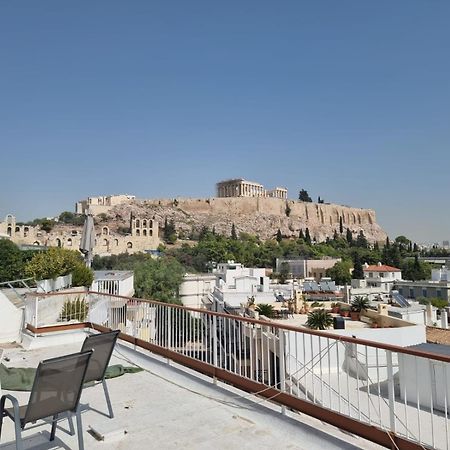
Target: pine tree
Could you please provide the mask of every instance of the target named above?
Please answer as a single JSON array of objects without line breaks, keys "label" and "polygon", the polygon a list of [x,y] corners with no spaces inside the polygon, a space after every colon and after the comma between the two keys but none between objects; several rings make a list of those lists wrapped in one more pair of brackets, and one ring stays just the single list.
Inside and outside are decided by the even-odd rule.
[{"label": "pine tree", "polygon": [[337,241],[339,237],[336,228],[334,231],[333,240],[336,241]]},{"label": "pine tree", "polygon": [[390,247],[390,240],[388,236],[387,235],[385,246],[388,250]]},{"label": "pine tree", "polygon": [[300,239],[304,240],[305,238],[304,234],[303,229],[300,229],[299,235],[299,239]]},{"label": "pine tree", "polygon": [[377,241],[374,243],[373,250],[375,251],[379,251],[379,245]]},{"label": "pine tree", "polygon": [[359,247],[364,248],[368,248],[368,243],[363,231],[364,230],[361,230],[357,237],[356,244]]},{"label": "pine tree", "polygon": [[307,191],[303,189],[302,188],[299,192],[299,200],[305,202],[312,202],[312,200]]},{"label": "pine tree", "polygon": [[364,273],[362,264],[360,258],[358,254],[355,254],[354,261],[354,268],[352,272],[352,278],[355,279],[364,279]]},{"label": "pine tree", "polygon": [[347,242],[351,245],[353,244],[353,236],[351,231],[348,227],[346,233],[346,238]]},{"label": "pine tree", "polygon": [[282,234],[280,229],[278,229],[276,237],[277,242],[280,243],[282,240]]},{"label": "pine tree", "polygon": [[339,227],[340,233],[342,236],[343,232],[343,220],[341,215],[339,218]]},{"label": "pine tree", "polygon": [[413,248],[413,252],[417,252],[419,251],[418,246],[416,243],[414,243]]},{"label": "pine tree", "polygon": [[237,240],[237,235],[236,230],[234,222],[232,225],[231,234],[231,239],[236,240]]},{"label": "pine tree", "polygon": [[307,244],[311,244],[311,238],[308,226],[305,231],[305,241]]}]

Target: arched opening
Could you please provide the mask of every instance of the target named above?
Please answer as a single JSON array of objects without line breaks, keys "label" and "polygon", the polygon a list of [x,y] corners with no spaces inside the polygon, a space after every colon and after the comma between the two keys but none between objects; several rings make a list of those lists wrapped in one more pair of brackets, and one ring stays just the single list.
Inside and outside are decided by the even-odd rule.
[{"label": "arched opening", "polygon": [[71,238],[68,238],[67,241],[67,246],[70,247],[71,247],[73,243]]},{"label": "arched opening", "polygon": [[106,246],[108,246],[108,240],[106,239],[103,240],[103,245]]},{"label": "arched opening", "polygon": [[142,227],[147,227],[147,220],[144,219],[142,222]]},{"label": "arched opening", "polygon": [[136,236],[140,236],[140,229],[136,229]]},{"label": "arched opening", "polygon": [[58,237],[55,242],[57,247],[61,247],[62,246],[61,241]]},{"label": "arched opening", "polygon": [[40,242],[39,241],[35,241],[33,244],[33,245],[38,246],[40,245]]},{"label": "arched opening", "polygon": [[13,227],[9,226],[7,228],[7,235],[11,237],[12,233],[12,228]]},{"label": "arched opening", "polygon": [[114,240],[115,246],[118,246],[119,244],[119,240],[117,239]]},{"label": "arched opening", "polygon": [[133,245],[132,242],[127,242],[127,247],[128,249],[132,249]]},{"label": "arched opening", "polygon": [[153,230],[150,229],[149,232],[149,236],[153,236]]},{"label": "arched opening", "polygon": [[145,228],[143,231],[143,236],[147,236],[147,231]]},{"label": "arched opening", "polygon": [[107,235],[109,234],[109,230],[107,226],[104,226],[102,229],[102,233],[103,235]]},{"label": "arched opening", "polygon": [[28,235],[29,229],[30,228],[26,226],[25,228],[24,226],[24,237],[27,237]]},{"label": "arched opening", "polygon": [[18,233],[16,232],[20,232],[20,227],[18,226],[15,227],[15,232]]},{"label": "arched opening", "polygon": [[136,219],[135,223],[135,227],[139,228],[140,226],[140,220],[138,219]]}]

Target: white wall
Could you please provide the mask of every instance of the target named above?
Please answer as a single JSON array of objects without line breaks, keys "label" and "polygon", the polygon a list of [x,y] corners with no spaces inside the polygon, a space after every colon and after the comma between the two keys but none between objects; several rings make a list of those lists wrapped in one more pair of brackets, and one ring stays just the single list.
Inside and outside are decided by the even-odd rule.
[{"label": "white wall", "polygon": [[450,373],[446,363],[410,355],[400,355],[399,362],[400,396],[403,401],[406,395],[407,401],[416,404],[418,399],[421,408],[434,406],[432,407],[445,412],[445,398],[447,402],[447,411],[450,406]]},{"label": "white wall", "polygon": [[182,304],[187,307],[199,308],[203,307],[202,299],[210,294],[214,289],[216,279],[215,275],[193,275],[187,274],[184,278],[180,286],[179,293]]},{"label": "white wall", "polygon": [[23,309],[17,309],[1,291],[0,293],[0,343],[19,342],[20,338],[23,318]]}]

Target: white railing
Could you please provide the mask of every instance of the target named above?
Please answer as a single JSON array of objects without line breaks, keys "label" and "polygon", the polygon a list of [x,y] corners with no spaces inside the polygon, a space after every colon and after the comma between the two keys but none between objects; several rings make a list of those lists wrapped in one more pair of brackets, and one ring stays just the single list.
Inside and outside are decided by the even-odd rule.
[{"label": "white railing", "polygon": [[441,449],[450,449],[448,415],[450,393],[450,358],[403,348],[266,322],[150,301],[92,293],[84,295],[72,293],[59,297],[59,307],[51,296],[43,296],[29,306],[30,316],[38,326],[43,326],[45,321],[40,315],[51,307],[53,311],[52,321],[46,324],[62,323],[87,321],[115,329],[154,345],[221,369],[248,380],[261,383],[278,391],[363,423],[389,432],[423,446]]}]

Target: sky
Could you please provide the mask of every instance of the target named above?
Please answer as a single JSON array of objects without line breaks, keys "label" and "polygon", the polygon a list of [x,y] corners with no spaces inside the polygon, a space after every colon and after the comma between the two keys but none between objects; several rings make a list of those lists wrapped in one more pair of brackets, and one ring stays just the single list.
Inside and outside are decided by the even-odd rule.
[{"label": "sky", "polygon": [[305,188],[315,200],[320,195],[324,201],[375,209],[378,221],[390,236],[405,235],[418,242],[435,242],[450,238],[450,57],[450,2],[446,0],[338,0],[283,1],[111,0],[81,1],[0,1],[0,218],[11,212],[20,220],[57,215],[87,196],[126,193],[142,198],[213,197],[217,180],[239,177],[263,183],[266,187],[287,186],[290,198],[297,198],[299,189]]}]

